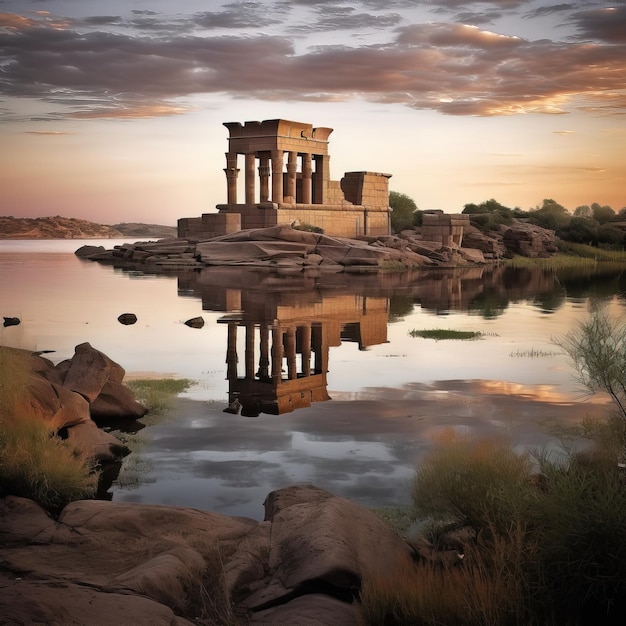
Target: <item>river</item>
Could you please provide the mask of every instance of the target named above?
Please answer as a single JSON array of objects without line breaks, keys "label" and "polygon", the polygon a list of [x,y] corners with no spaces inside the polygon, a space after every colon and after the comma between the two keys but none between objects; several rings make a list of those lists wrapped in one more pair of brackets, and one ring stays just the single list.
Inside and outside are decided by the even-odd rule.
[{"label": "river", "polygon": [[[125,367],[128,377],[185,377],[195,382],[159,423],[140,430],[141,446],[125,460],[125,469],[108,494],[115,500],[192,506],[234,515],[262,518],[262,502],[268,491],[295,482],[310,482],[372,507],[407,503],[415,466],[437,438],[448,430],[478,436],[507,435],[517,447],[559,450],[553,431],[554,423],[569,423],[607,409],[606,397],[585,398],[575,382],[571,365],[552,340],[572,330],[587,314],[590,301],[603,300],[615,317],[624,314],[623,271],[543,272],[501,267],[423,270],[404,274],[293,276],[220,268],[156,275],[118,269],[77,258],[72,252],[85,243],[112,246],[118,241],[5,241],[0,241],[0,315],[20,317],[21,325],[1,328],[1,344],[44,352],[54,363],[72,356],[75,345],[87,341]],[[426,329],[468,330],[482,333],[480,340],[438,341],[411,336],[411,331]],[[121,313],[135,313],[139,322],[126,327],[116,320]],[[201,315],[204,327],[191,329],[183,322]]]}]

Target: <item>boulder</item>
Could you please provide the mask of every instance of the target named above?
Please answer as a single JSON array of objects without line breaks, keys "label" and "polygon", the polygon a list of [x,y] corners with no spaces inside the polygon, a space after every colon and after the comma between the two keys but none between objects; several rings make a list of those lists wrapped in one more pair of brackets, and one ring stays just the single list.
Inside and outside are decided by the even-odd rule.
[{"label": "boulder", "polygon": [[88,344],[82,344],[76,347],[76,353],[72,359],[61,362],[55,367],[51,361],[40,356],[20,350],[18,357],[24,360],[29,370],[24,388],[16,395],[14,408],[15,416],[33,417],[44,421],[52,433],[66,432],[78,452],[94,461],[114,461],[129,453],[128,448],[115,438],[98,429],[92,418],[100,420],[123,419],[137,419],[147,414],[147,408],[136,401],[131,391],[122,382],[124,370],[104,354],[94,349]]},{"label": "boulder", "polygon": [[147,408],[135,400],[134,396],[130,389],[121,383],[109,380],[106,381],[97,397],[89,404],[89,411],[92,419],[96,420],[129,419],[137,419],[142,417],[148,412]]},{"label": "boulder", "polygon": [[311,485],[298,485],[271,492],[265,502],[266,520],[259,522],[195,509],[103,501],[80,501],[67,504],[56,522],[31,501],[10,496],[0,499],[0,558],[4,567],[0,579],[0,614],[11,623],[86,624],[113,624],[205,624],[246,623],[342,626],[359,623],[358,596],[364,579],[390,572],[399,561],[411,559],[412,549],[371,511]]},{"label": "boulder", "polygon": [[459,248],[458,253],[464,261],[477,264],[485,264],[485,258],[482,251],[477,249],[467,248]]},{"label": "boulder", "polygon": [[26,393],[21,394],[16,408],[19,414],[31,416],[46,422],[52,432],[56,432],[63,428],[90,421],[89,404],[84,397],[74,393],[58,384],[49,381],[38,374],[31,374]]},{"label": "boulder", "polygon": [[480,250],[486,257],[497,259],[506,256],[506,247],[502,241],[501,235],[487,235],[483,233],[477,228],[473,226],[464,227],[463,240],[463,245],[469,248]]},{"label": "boulder", "polygon": [[137,317],[135,314],[131,313],[124,313],[117,317],[118,322],[119,322],[123,325],[132,325],[136,323],[137,321]]},{"label": "boulder", "polygon": [[130,453],[130,449],[114,436],[100,429],[93,421],[89,421],[72,426],[67,429],[67,438],[77,452],[84,457],[99,463],[111,463],[119,460]]},{"label": "boulder", "polygon": [[25,579],[11,579],[0,577],[0,612],[3,624],[46,624],[51,626],[96,624],[100,626],[116,626],[126,624],[137,626],[192,626],[193,622],[177,616],[172,609],[148,598],[137,595],[130,595],[126,592],[115,593],[87,587],[67,581],[36,581]]},{"label": "boulder", "polygon": [[84,245],[75,251],[75,255],[82,258],[88,258],[93,255],[105,252],[104,246]]},{"label": "boulder", "polygon": [[203,318],[199,316],[187,320],[183,323],[189,327],[198,329],[203,328],[205,323]]},{"label": "boulder", "polygon": [[513,224],[502,227],[502,240],[509,253],[516,254],[532,258],[542,258],[549,257],[557,252],[556,239],[556,235],[554,231],[545,229],[520,220],[514,220]]},{"label": "boulder", "polygon": [[312,485],[296,485],[270,493],[265,502],[266,511],[265,520],[271,522],[271,544],[268,560],[269,573],[262,588],[254,591],[241,603],[249,609],[262,610],[303,594],[305,590],[323,590],[339,599],[357,599],[363,578],[392,572],[401,561],[411,561],[412,549],[402,540],[373,512]]},{"label": "boulder", "polygon": [[67,372],[63,383],[65,387],[82,395],[90,402],[94,401],[100,393],[107,380],[118,382],[122,381],[125,373],[123,369],[101,352],[95,349],[88,343],[83,343],[75,347],[75,353],[71,360],[70,366]]}]

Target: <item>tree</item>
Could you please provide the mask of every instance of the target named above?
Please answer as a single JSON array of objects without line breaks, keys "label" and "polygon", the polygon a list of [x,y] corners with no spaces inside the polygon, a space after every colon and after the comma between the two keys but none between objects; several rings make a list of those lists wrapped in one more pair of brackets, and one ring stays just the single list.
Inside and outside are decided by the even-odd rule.
[{"label": "tree", "polygon": [[[622,419],[623,430],[626,437],[626,325],[610,317],[605,306],[600,306],[591,313],[588,319],[582,321],[576,329],[554,342],[566,352],[573,363],[577,380],[591,393],[607,392],[615,404]],[[623,449],[621,461],[625,461]]]},{"label": "tree", "polygon": [[391,228],[393,232],[397,233],[403,230],[411,228],[416,224],[417,214],[418,208],[413,199],[405,194],[393,191],[389,192],[389,204],[392,209],[391,218]]},{"label": "tree", "polygon": [[596,246],[598,245],[598,233],[599,225],[595,220],[583,217],[576,216],[571,218],[568,225],[559,231],[559,237],[564,240],[568,241]]},{"label": "tree", "polygon": [[539,226],[557,231],[558,229],[566,226],[569,222],[571,216],[565,208],[552,199],[544,199],[541,207],[537,207],[534,211],[530,211],[528,215],[531,221],[535,224]]},{"label": "tree", "polygon": [[592,218],[592,208],[587,205],[582,205],[577,207],[576,207],[573,213],[573,217],[588,218]]},{"label": "tree", "polygon": [[463,214],[484,214],[482,213],[498,214],[508,218],[513,213],[512,209],[501,204],[494,199],[490,199],[483,202],[478,205],[471,203],[464,205]]},{"label": "tree", "polygon": [[606,205],[602,206],[597,203],[593,203],[591,207],[593,218],[601,224],[604,224],[609,221],[615,217],[615,212],[610,206]]}]

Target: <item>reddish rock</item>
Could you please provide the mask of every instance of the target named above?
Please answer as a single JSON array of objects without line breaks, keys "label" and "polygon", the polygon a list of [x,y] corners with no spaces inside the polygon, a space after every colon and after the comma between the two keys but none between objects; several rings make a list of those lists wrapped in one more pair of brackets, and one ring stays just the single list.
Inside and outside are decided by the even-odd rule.
[{"label": "reddish rock", "polygon": [[96,420],[127,419],[137,419],[144,416],[148,412],[147,408],[135,400],[134,396],[130,389],[121,383],[108,380],[103,386],[99,394],[89,406],[90,416]]}]

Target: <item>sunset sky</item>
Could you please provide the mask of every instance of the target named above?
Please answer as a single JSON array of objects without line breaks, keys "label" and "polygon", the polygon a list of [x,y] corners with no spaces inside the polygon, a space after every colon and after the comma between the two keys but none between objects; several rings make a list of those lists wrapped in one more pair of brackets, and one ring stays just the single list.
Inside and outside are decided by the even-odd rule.
[{"label": "sunset sky", "polygon": [[256,2],[203,0],[0,0],[0,214],[28,217],[60,215],[108,223],[135,221],[174,224],[178,218],[209,212],[226,200],[225,160],[228,132],[222,122],[282,118],[330,127],[331,176],[338,181],[345,171],[364,170],[391,173],[390,189],[410,195],[421,209],[436,208],[459,213],[465,204],[494,198],[506,206],[530,209],[550,197],[569,209],[599,201],[618,210],[626,206],[626,3],[507,0],[273,0]]}]

